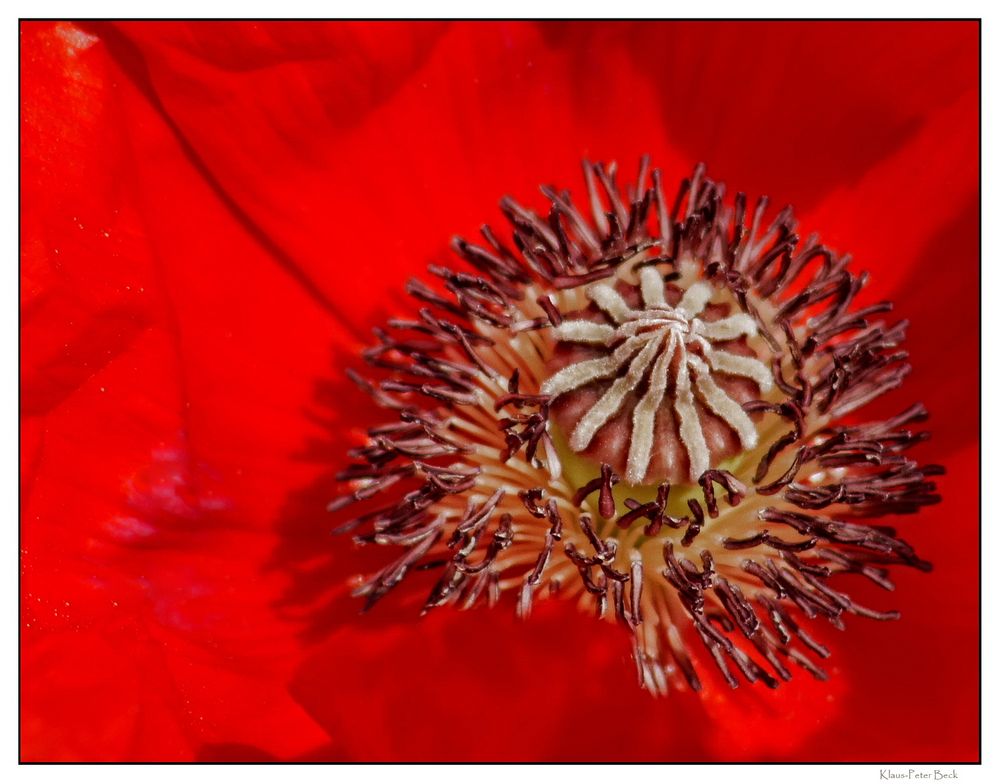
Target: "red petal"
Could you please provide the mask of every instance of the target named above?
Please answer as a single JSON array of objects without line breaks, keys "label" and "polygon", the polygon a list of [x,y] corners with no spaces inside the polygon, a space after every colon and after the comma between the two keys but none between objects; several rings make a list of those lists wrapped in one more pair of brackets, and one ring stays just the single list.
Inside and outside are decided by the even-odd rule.
[{"label": "red petal", "polygon": [[[119,57],[156,100],[234,209],[261,228],[282,257],[293,261],[352,328],[371,323],[399,298],[403,282],[444,251],[453,233],[473,234],[484,220],[496,221],[495,203],[506,191],[531,202],[541,178],[563,186],[580,187],[580,156],[616,156],[630,173],[644,151],[656,150],[658,165],[677,172],[690,166],[670,158],[651,88],[638,85],[626,52],[619,49],[603,60],[584,60],[579,48],[553,50],[533,24],[453,24],[442,36],[424,25],[337,24],[287,28],[263,25],[253,36],[240,37],[241,28],[218,24],[194,34],[181,27],[151,29],[144,25],[123,28],[130,41],[116,44]],[[384,100],[374,100],[367,91],[342,91],[344,49],[351,63],[359,51],[374,49],[379,56],[365,73]],[[220,69],[214,63],[216,48],[231,48],[238,37],[244,68]],[[300,37],[326,42],[315,60],[300,58]],[[239,128],[239,133],[219,133],[219,127]],[[314,79],[317,68],[328,76]]]},{"label": "red petal", "polygon": [[976,91],[970,91],[929,117],[904,146],[869,171],[857,184],[834,193],[803,222],[805,231],[820,230],[825,243],[854,255],[857,268],[872,270],[871,282],[858,301],[866,303],[886,298],[896,302],[892,319],[908,319],[911,324],[905,348],[911,353],[913,371],[904,388],[858,413],[867,419],[893,414],[917,398],[926,404],[932,415],[930,427],[935,432],[933,462],[943,462],[952,451],[978,439],[978,283],[979,249],[977,139],[978,115]]},{"label": "red petal", "polygon": [[[870,169],[859,181],[834,191],[802,221],[805,231],[820,231],[825,243],[843,252],[851,252],[860,268],[874,270],[872,288],[880,294],[905,292],[901,284],[916,260],[933,238],[975,204],[978,192],[978,95],[974,83],[955,100],[927,117],[904,143]],[[967,278],[975,275],[977,257],[964,254],[947,271],[956,277]],[[956,307],[951,303],[941,303],[947,307]]]},{"label": "red petal", "polygon": [[768,194],[781,204],[793,203],[802,213],[840,184],[850,184],[899,148],[926,117],[935,115],[965,91],[977,88],[978,23],[834,22],[743,22],[679,22],[617,26],[621,43],[638,65],[638,72],[653,85],[669,138],[690,158],[708,162],[711,174],[738,190]]},{"label": "red petal", "polygon": [[[282,619],[274,607],[288,583],[282,574],[264,572],[278,540],[271,526],[287,489],[316,473],[292,458],[310,432],[302,407],[312,393],[312,378],[325,370],[327,347],[287,337],[331,332],[330,324],[221,206],[157,117],[108,59],[102,43],[70,25],[25,25],[23,73],[25,160],[27,302],[23,313],[24,489],[22,508],[24,759],[192,759],[213,744],[248,744],[289,756],[321,743],[324,737],[286,694],[285,680],[298,648],[295,625]],[[269,329],[260,311],[279,313],[287,334]],[[194,219],[211,229],[201,235],[177,231]]]}]

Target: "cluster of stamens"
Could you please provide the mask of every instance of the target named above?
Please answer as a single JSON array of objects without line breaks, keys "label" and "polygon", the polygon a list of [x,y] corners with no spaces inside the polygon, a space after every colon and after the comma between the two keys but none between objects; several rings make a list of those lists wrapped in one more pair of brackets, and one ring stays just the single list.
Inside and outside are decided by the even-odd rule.
[{"label": "cluster of stamens", "polygon": [[417,319],[393,319],[365,355],[375,377],[350,376],[382,406],[395,412],[393,422],[370,428],[353,464],[338,476],[347,486],[330,509],[358,508],[337,530],[354,532],[357,544],[389,546],[397,553],[383,570],[360,578],[354,592],[371,607],[417,569],[440,572],[423,608],[497,603],[510,591],[518,614],[526,617],[539,597],[577,598],[629,630],[641,685],[659,694],[674,685],[702,688],[699,673],[707,656],[732,687],[742,677],[774,686],[791,677],[790,663],[825,678],[815,660],[829,655],[802,622],[821,617],[840,629],[847,614],[882,619],[896,616],[860,606],[835,586],[837,573],[857,573],[890,590],[888,564],[928,567],[894,532],[864,519],[914,511],[938,500],[931,479],[941,467],[919,465],[904,453],[926,436],[909,428],[927,416],[919,404],[886,421],[839,423],[840,418],[900,385],[908,369],[899,347],[906,325],[880,321],[890,303],[851,308],[867,277],[849,272],[846,261],[811,238],[800,244],[789,208],[765,226],[766,198],[749,214],[743,193],[727,205],[722,187],[706,179],[700,166],[668,206],[659,176],[644,158],[636,185],[620,190],[614,166],[584,164],[591,215],[586,218],[566,193],[543,187],[551,207],[544,217],[506,198],[500,204],[513,229],[513,248],[484,226],[482,247],[456,239],[453,246],[471,271],[431,266],[436,285],[411,280],[407,291],[421,303]]}]

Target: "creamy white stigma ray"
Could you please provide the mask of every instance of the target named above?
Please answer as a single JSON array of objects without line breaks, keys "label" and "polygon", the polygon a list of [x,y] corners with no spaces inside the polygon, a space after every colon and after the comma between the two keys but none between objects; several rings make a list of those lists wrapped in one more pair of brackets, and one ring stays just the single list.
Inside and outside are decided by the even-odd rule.
[{"label": "creamy white stigma ray", "polygon": [[[751,378],[764,393],[771,389],[773,382],[770,370],[755,357],[737,355],[717,348],[712,344],[756,335],[756,324],[750,316],[741,312],[711,323],[697,318],[711,301],[712,287],[699,281],[689,287],[675,308],[666,303],[664,278],[653,266],[645,266],[639,271],[642,310],[633,310],[613,287],[603,282],[590,287],[586,296],[614,322],[614,326],[583,320],[564,321],[552,330],[555,338],[567,342],[617,346],[609,355],[568,365],[543,383],[541,392],[554,398],[590,383],[614,377],[615,381],[577,423],[570,438],[570,447],[577,453],[587,448],[597,431],[616,415],[628,394],[649,376],[649,388],[634,408],[625,481],[640,485],[648,469],[654,440],[656,413],[666,398],[670,373],[675,367],[672,404],[679,421],[679,435],[689,458],[691,481],[696,481],[710,467],[708,449],[695,404],[695,395],[736,433],[744,450],[754,449],[758,441],[756,428],[739,403],[731,399],[715,382],[712,372]],[[701,354],[689,350],[696,346]]]}]

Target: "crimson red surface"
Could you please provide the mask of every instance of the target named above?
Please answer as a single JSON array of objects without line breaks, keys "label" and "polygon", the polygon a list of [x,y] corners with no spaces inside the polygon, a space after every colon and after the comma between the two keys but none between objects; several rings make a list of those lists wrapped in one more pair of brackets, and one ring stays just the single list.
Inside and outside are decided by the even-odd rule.
[{"label": "crimson red surface", "polygon": [[[978,26],[974,23],[707,23],[81,24],[45,22],[21,25],[21,753],[23,760],[629,760],[974,761],[978,754],[978,233]],[[706,697],[653,698],[636,688],[627,645],[616,630],[555,602],[519,623],[508,606],[476,613],[438,612],[421,621],[396,597],[366,617],[346,594],[345,578],[382,560],[328,535],[332,471],[376,412],[342,376],[373,326],[403,308],[403,282],[446,254],[452,233],[474,234],[483,219],[499,225],[498,198],[507,192],[532,203],[539,181],[580,188],[579,158],[617,159],[628,172],[644,151],[675,181],[702,159],[717,180],[797,206],[804,235],[813,230],[873,273],[867,298],[894,297],[899,317],[909,317],[913,373],[904,389],[876,407],[887,413],[922,399],[932,412],[933,439],[919,448],[923,460],[946,464],[942,505],[892,523],[936,568],[931,575],[898,571],[895,595],[857,587],[861,603],[903,611],[895,624],[851,618],[847,632],[821,631],[834,650],[829,684],[801,675],[776,693],[746,685],[733,693],[714,680]]]}]

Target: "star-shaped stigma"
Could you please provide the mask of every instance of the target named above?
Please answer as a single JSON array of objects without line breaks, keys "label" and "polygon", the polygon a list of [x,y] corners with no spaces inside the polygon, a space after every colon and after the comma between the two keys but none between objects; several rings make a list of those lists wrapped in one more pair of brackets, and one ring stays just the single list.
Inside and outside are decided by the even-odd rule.
[{"label": "star-shaped stigma", "polygon": [[691,481],[696,481],[709,467],[710,454],[696,406],[695,393],[709,410],[722,419],[736,433],[744,450],[756,448],[759,434],[744,409],[714,382],[713,372],[749,378],[765,393],[773,384],[771,371],[755,357],[739,355],[717,348],[713,344],[756,335],[756,322],[743,311],[711,322],[697,317],[705,311],[714,290],[700,280],[689,287],[675,307],[668,304],[663,276],[652,266],[641,267],[639,276],[643,310],[633,310],[610,284],[596,284],[586,291],[588,299],[609,317],[613,325],[584,320],[565,320],[552,331],[559,341],[607,346],[610,354],[568,365],[543,383],[541,392],[554,398],[595,381],[616,379],[591,408],[579,419],[570,438],[570,447],[578,453],[586,449],[599,429],[618,413],[629,394],[648,378],[648,387],[634,408],[625,480],[630,484],[640,484],[648,469],[654,444],[656,413],[670,392],[679,423],[678,434],[689,458]]}]

